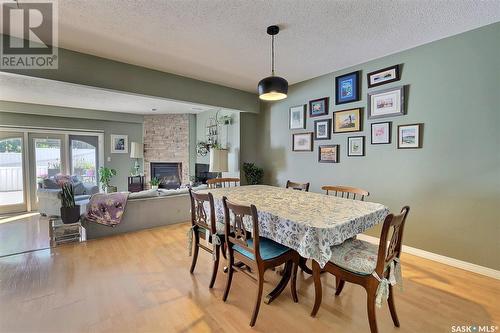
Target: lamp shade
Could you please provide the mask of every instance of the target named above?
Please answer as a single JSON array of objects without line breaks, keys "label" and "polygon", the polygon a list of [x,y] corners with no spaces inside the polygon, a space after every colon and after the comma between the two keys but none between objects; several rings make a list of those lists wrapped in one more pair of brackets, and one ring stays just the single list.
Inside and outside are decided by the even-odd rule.
[{"label": "lamp shade", "polygon": [[224,149],[212,149],[211,148],[210,153],[209,172],[227,172],[228,170],[228,150]]},{"label": "lamp shade", "polygon": [[271,101],[275,101],[283,99],[287,97],[288,89],[288,84],[287,80],[281,77],[275,76],[270,76],[261,80],[258,84],[258,93],[261,100]]},{"label": "lamp shade", "polygon": [[131,152],[130,157],[133,158],[143,158],[143,144],[135,142],[131,142]]}]

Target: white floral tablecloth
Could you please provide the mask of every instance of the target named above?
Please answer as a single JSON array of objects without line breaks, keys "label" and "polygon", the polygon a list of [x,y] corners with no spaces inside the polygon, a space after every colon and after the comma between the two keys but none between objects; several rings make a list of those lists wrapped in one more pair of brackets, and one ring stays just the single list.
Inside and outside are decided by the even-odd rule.
[{"label": "white floral tablecloth", "polygon": [[226,196],[230,202],[245,205],[253,204],[257,207],[259,220],[259,232],[261,236],[266,237],[296,250],[302,257],[314,259],[323,267],[331,257],[331,246],[341,244],[346,240],[368,229],[382,221],[388,213],[388,208],[381,204],[340,198],[317,193],[299,191],[295,190],[263,185],[233,187],[202,190],[197,193],[206,193],[211,192],[214,197],[217,222],[223,224],[223,216],[222,197]]}]

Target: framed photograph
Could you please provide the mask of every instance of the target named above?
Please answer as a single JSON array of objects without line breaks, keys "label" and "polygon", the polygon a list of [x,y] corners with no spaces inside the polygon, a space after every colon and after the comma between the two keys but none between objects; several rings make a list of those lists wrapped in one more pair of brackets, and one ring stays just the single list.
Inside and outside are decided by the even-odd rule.
[{"label": "framed photograph", "polygon": [[403,149],[422,148],[422,134],[423,126],[422,122],[417,124],[399,125],[398,128],[398,149]]},{"label": "framed photograph", "polygon": [[368,89],[377,86],[400,80],[400,65],[396,65],[378,70],[367,74]]},{"label": "framed photograph", "polygon": [[333,113],[333,132],[336,133],[357,132],[362,130],[362,108],[355,108],[357,109],[352,109],[337,111]]},{"label": "framed photograph", "polygon": [[305,119],[306,115],[306,105],[304,104],[305,105],[294,106],[289,109],[289,127],[291,130],[296,129],[305,129],[306,127],[306,123]]},{"label": "framed photograph", "polygon": [[335,87],[336,91],[335,98],[335,104],[337,105],[341,104],[348,103],[360,100],[360,90],[359,71],[358,71],[336,77],[335,80]]},{"label": "framed photograph", "polygon": [[382,122],[378,123],[372,123],[371,126],[371,144],[390,144],[391,142],[391,132],[392,122]]},{"label": "framed photograph", "polygon": [[292,137],[292,151],[313,151],[313,135],[312,131],[307,133],[301,133],[293,134]]},{"label": "framed photograph", "polygon": [[376,92],[368,93],[368,119],[372,119],[385,117],[400,116],[405,114],[404,101],[405,100],[404,95],[404,86],[393,88]]},{"label": "framed photograph", "polygon": [[348,137],[348,150],[347,155],[350,156],[365,156],[365,137],[363,136],[357,136],[353,137]]},{"label": "framed photograph", "polygon": [[328,110],[329,98],[327,97],[309,101],[309,113],[310,117],[315,117],[319,116],[328,115],[329,109]]},{"label": "framed photograph", "polygon": [[323,163],[338,163],[339,161],[339,145],[320,145],[318,148],[318,162]]},{"label": "framed photograph", "polygon": [[111,134],[111,153],[128,153],[128,136],[126,135],[119,135]]},{"label": "framed photograph", "polygon": [[329,140],[331,137],[331,119],[325,119],[323,120],[316,120],[314,123],[314,140]]}]

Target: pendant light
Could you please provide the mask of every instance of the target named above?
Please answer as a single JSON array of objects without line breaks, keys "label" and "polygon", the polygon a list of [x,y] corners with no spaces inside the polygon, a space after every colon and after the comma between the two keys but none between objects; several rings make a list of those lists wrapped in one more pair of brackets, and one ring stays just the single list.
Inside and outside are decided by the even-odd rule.
[{"label": "pendant light", "polygon": [[271,36],[272,40],[271,46],[272,50],[272,57],[271,76],[265,78],[261,80],[258,84],[258,92],[260,100],[271,101],[275,101],[285,99],[287,96],[288,88],[288,84],[287,80],[279,76],[275,76],[274,63],[274,36],[279,33],[279,27],[275,25],[267,27],[267,33]]}]

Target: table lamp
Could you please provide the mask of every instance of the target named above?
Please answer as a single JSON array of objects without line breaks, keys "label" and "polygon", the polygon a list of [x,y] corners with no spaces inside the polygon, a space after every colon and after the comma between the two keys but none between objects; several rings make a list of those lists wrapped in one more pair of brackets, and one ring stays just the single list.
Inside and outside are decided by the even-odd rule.
[{"label": "table lamp", "polygon": [[209,172],[215,172],[220,173],[229,171],[228,170],[228,150],[226,149],[217,149],[211,148],[210,153]]},{"label": "table lamp", "polygon": [[139,164],[138,159],[143,158],[143,144],[135,142],[131,142],[131,152],[130,157],[135,159],[134,170],[134,176],[138,176],[139,174],[140,165]]}]

